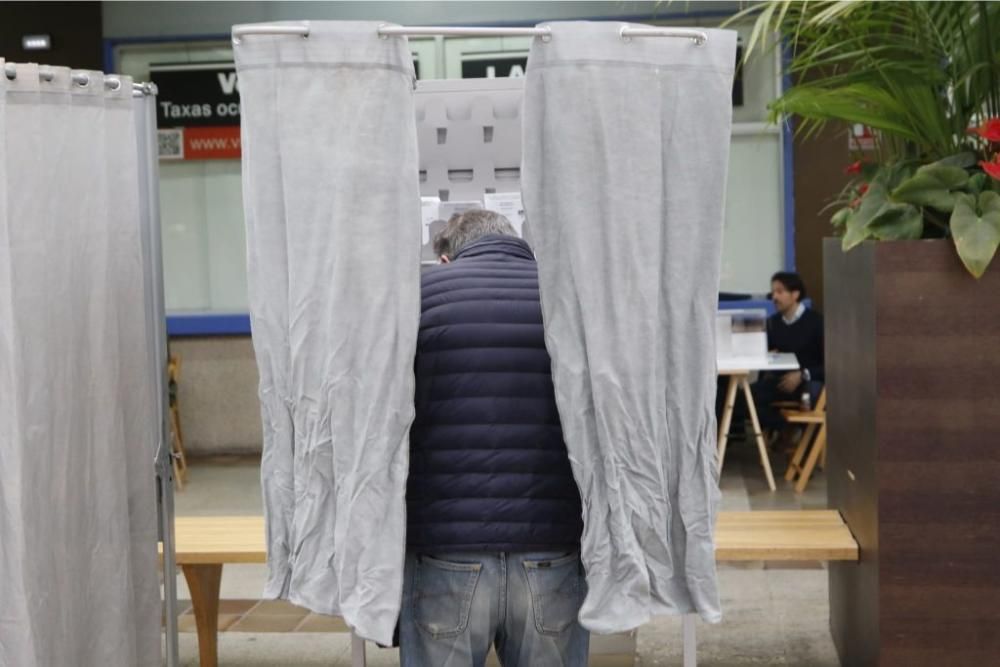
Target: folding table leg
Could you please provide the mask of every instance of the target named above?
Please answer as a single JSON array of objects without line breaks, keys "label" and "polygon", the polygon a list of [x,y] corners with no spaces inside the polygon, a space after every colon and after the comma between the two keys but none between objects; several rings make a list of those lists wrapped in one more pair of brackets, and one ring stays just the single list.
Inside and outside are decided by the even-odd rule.
[{"label": "folding table leg", "polygon": [[718,465],[720,473],[724,462],[728,437],[735,405],[738,386],[738,378],[734,375],[730,375],[728,382],[723,413],[720,425],[718,440]]},{"label": "folding table leg", "polygon": [[774,480],[767,449],[763,436],[752,394],[752,391],[747,377],[743,376],[740,380],[748,406],[748,411],[752,424],[761,460],[761,464],[764,470],[767,482],[770,490],[775,492],[776,488]]}]

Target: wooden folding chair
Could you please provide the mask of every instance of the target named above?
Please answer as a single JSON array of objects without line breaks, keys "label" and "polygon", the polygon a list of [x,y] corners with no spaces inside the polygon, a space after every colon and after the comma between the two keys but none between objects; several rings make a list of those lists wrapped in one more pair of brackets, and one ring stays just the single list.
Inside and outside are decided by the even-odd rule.
[{"label": "wooden folding chair", "polygon": [[180,422],[179,407],[177,392],[180,369],[180,358],[175,355],[170,355],[168,364],[169,408],[171,428],[171,443],[172,461],[175,483],[178,490],[183,490],[187,477],[187,465]]},{"label": "wooden folding chair", "polygon": [[821,461],[821,467],[825,466],[825,454],[827,438],[826,411],[826,390],[824,386],[813,409],[808,411],[789,409],[782,409],[782,415],[789,424],[803,424],[805,428],[784,476],[787,481],[795,481],[795,491],[801,493],[806,487],[817,463]]}]

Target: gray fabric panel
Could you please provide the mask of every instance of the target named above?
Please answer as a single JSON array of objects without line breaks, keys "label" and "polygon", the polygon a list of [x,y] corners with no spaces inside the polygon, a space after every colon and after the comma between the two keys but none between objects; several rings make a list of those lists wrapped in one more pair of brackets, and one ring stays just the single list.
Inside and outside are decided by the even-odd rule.
[{"label": "gray fabric panel", "polygon": [[711,30],[703,47],[685,39],[653,37],[622,40],[618,23],[553,23],[551,41],[535,40],[530,54],[525,93],[522,178],[523,201],[538,260],[542,306],[559,410],[574,472],[583,496],[585,525],[581,551],[590,590],[579,616],[584,627],[605,634],[639,627],[654,614],[698,612],[709,623],[721,620],[713,546],[713,530],[719,494],[716,465],[714,327],[731,122],[731,95],[736,39],[735,32]]},{"label": "gray fabric panel", "polygon": [[248,271],[254,344],[260,370],[265,447],[262,468],[270,573],[265,596],[285,598],[317,612],[340,615],[361,636],[387,645],[391,640],[400,605],[405,536],[405,482],[408,465],[408,431],[413,415],[413,364],[419,315],[420,211],[412,61],[405,38],[379,39],[375,22],[310,22],[310,36],[247,36],[235,49],[243,107],[244,204],[248,236]]},{"label": "gray fabric panel", "polygon": [[27,667],[58,665],[160,665],[160,622],[153,460],[157,429],[148,361],[139,222],[137,150],[129,78],[123,77],[120,91],[105,93],[100,73],[91,73],[92,86],[72,85],[69,70],[54,67],[52,81],[39,83],[37,66],[22,65],[13,81],[0,77],[0,263],[0,561],[0,664]]}]

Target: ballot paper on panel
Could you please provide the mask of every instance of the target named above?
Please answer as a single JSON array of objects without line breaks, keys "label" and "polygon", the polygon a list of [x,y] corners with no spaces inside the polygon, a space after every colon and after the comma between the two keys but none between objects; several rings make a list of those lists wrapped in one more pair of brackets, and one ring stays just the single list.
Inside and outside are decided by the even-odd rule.
[{"label": "ballot paper on panel", "polygon": [[507,218],[515,229],[519,237],[523,237],[524,211],[520,192],[506,192],[504,193],[489,193],[484,196],[484,208],[501,214]]},{"label": "ballot paper on panel", "polygon": [[470,200],[466,201],[449,201],[441,202],[439,208],[439,217],[446,222],[450,220],[452,216],[470,210],[483,208],[483,202],[478,200]]},{"label": "ballot paper on panel", "polygon": [[433,261],[437,259],[433,247],[434,238],[446,226],[446,220],[441,219],[439,211],[440,207],[440,198],[433,196],[423,196],[421,200],[421,217],[422,241],[421,261]]}]

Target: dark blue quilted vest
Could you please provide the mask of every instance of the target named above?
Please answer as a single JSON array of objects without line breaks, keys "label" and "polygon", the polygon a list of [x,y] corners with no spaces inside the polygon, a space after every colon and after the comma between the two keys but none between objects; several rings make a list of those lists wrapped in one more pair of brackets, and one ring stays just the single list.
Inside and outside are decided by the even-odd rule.
[{"label": "dark blue quilted vest", "polygon": [[416,360],[415,420],[411,430],[411,457],[407,495],[409,548],[428,550],[521,551],[572,548],[578,545],[582,528],[579,491],[572,476],[553,393],[550,359],[544,344],[536,265],[528,244],[514,237],[488,236],[462,249],[451,264],[425,270],[422,282],[422,311]]}]

